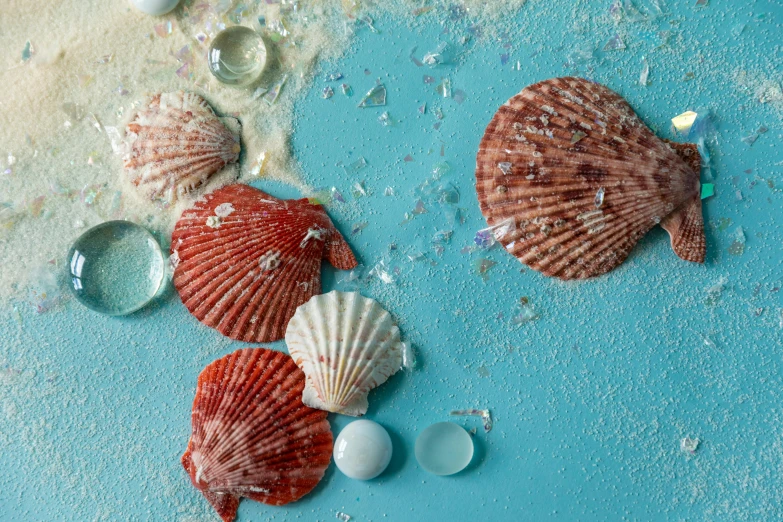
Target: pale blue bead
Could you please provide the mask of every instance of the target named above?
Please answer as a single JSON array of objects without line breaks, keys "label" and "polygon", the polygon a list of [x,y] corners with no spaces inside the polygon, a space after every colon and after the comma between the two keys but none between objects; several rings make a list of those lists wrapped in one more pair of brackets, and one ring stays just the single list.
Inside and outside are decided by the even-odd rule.
[{"label": "pale blue bead", "polygon": [[437,475],[450,475],[458,472],[465,468],[471,461],[474,449],[471,437],[463,428],[456,424],[448,422],[440,422],[432,425],[422,431],[415,443],[415,455],[420,466],[430,473]]}]

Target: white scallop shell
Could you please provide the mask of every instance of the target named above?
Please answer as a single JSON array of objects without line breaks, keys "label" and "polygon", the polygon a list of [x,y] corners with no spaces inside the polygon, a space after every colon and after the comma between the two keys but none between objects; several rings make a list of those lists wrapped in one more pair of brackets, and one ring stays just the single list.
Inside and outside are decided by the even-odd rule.
[{"label": "white scallop shell", "polygon": [[342,414],[360,416],[367,412],[368,405],[367,394],[372,389],[383,383],[402,367],[404,346],[401,342],[399,330],[389,313],[374,300],[362,296],[358,293],[333,292],[314,296],[306,303],[298,307],[287,328],[285,338],[290,355],[307,376],[302,399],[307,406]]}]

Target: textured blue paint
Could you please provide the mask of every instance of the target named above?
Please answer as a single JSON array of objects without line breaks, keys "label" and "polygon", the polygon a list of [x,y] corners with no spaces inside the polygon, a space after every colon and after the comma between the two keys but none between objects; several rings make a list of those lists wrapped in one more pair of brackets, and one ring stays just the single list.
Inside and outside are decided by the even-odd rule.
[{"label": "textured blue paint", "polygon": [[[299,119],[293,141],[306,180],[315,188],[337,186],[348,202],[328,209],[362,261],[368,267],[386,255],[402,271],[397,286],[373,280],[361,288],[364,294],[380,299],[420,353],[420,368],[395,377],[371,394],[369,415],[392,435],[395,453],[388,470],[374,481],[358,482],[343,477],[332,465],[319,488],[296,504],[276,509],[245,500],[238,520],[334,520],[336,510],[362,520],[779,520],[781,517],[781,102],[762,104],[731,79],[741,69],[779,81],[783,75],[780,41],[783,7],[772,1],[736,2],[713,0],[705,7],[670,1],[670,15],[652,24],[612,24],[607,2],[531,2],[518,15],[518,27],[504,39],[475,42],[456,64],[433,69],[417,66],[408,57],[414,45],[419,59],[445,37],[454,41],[468,31],[464,20],[449,25],[449,36],[433,16],[412,29],[390,18],[375,21],[382,32],[359,34],[352,53],[323,72],[338,68],[346,77],[333,85],[336,95],[321,99],[324,74],[298,106]],[[0,520],[197,520],[211,518],[205,502],[191,487],[178,462],[189,433],[189,413],[198,371],[218,356],[242,346],[201,325],[170,294],[154,306],[123,319],[98,316],[70,301],[64,309],[37,315],[22,303],[19,324],[9,309],[0,316],[0,361],[23,372],[0,382]],[[672,138],[669,119],[688,109],[711,106],[720,128],[712,150],[716,195],[704,201],[709,254],[703,267],[678,260],[664,231],[654,230],[637,247],[623,266],[594,282],[564,284],[532,272],[502,250],[460,254],[483,224],[473,187],[475,152],[482,132],[497,107],[524,86],[558,74],[586,74],[623,94],[659,136]],[[476,456],[466,472],[435,478],[419,468],[412,455],[416,434],[455,408],[487,407],[493,411],[495,429],[483,434],[479,418],[457,419],[466,428],[477,427]],[[428,212],[401,226],[403,214],[415,206],[413,190],[444,159],[452,166],[449,178],[459,188],[465,224],[453,227],[454,236],[441,257],[429,250],[429,237],[448,226],[441,209],[430,203]],[[563,65],[584,41],[601,46],[619,29],[628,48],[623,51],[600,53],[602,61],[592,71]],[[542,317],[537,321],[514,328],[507,323],[515,303],[526,295]],[[378,77],[389,89],[386,108],[360,109],[355,106]],[[444,76],[465,93],[464,103],[438,98],[434,88]],[[484,283],[471,263],[483,256],[496,262]],[[682,436],[698,437],[703,442],[693,457],[678,448]],[[738,226],[743,227],[747,245],[740,256],[729,253]],[[364,156],[369,166],[349,177],[341,166]],[[770,130],[751,147],[739,140],[765,124]],[[675,31],[670,47],[655,50],[657,31]],[[652,67],[647,88],[638,84],[643,55]],[[350,185],[363,180],[370,194],[354,201]],[[294,190],[265,182],[262,186],[276,195],[295,196]],[[725,277],[725,286],[716,304],[706,291]],[[405,255],[428,249],[427,261],[412,263]],[[396,123],[384,128],[376,119],[386,109]],[[352,224],[369,222],[359,236],[349,236]],[[330,416],[335,432],[351,420]],[[347,99],[337,87],[343,81],[354,87]],[[335,273],[325,273],[325,289],[335,286]],[[445,116],[438,131],[434,108],[441,107]],[[397,196],[383,196],[385,186],[394,186]]]}]

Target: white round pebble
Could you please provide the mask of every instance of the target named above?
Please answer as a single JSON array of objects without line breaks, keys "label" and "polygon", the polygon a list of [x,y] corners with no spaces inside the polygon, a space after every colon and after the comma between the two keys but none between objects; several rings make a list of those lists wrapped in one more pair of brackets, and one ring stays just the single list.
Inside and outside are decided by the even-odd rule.
[{"label": "white round pebble", "polygon": [[131,3],[139,10],[149,15],[158,16],[165,14],[173,10],[179,2],[179,0],[131,0]]},{"label": "white round pebble", "polygon": [[361,419],[348,424],[340,433],[335,442],[333,456],[336,464],[342,473],[353,479],[368,480],[376,477],[384,471],[390,462],[392,451],[392,442],[386,430],[380,425],[372,421]]}]

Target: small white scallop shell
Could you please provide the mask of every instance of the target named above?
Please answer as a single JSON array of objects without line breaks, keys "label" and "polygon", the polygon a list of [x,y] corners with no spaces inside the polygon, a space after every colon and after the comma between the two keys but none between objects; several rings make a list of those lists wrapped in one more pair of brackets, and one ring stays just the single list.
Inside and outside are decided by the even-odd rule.
[{"label": "small white scallop shell", "polygon": [[358,293],[333,292],[314,296],[306,303],[298,307],[287,328],[285,338],[290,355],[307,376],[302,398],[304,404],[314,408],[355,416],[360,416],[367,412],[368,405],[367,394],[372,389],[383,383],[401,368],[404,346],[400,339],[399,329],[388,312],[375,300],[363,297]]}]

